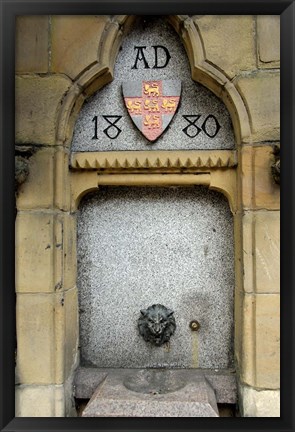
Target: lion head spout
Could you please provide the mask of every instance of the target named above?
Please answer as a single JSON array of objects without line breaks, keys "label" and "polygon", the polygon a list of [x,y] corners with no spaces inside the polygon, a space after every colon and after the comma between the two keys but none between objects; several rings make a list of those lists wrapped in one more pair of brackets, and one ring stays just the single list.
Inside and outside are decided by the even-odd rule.
[{"label": "lion head spout", "polygon": [[160,304],[155,304],[145,309],[140,311],[141,315],[138,321],[138,326],[140,335],[143,336],[144,340],[152,343],[157,346],[160,346],[169,341],[172,334],[174,334],[176,327],[175,319],[173,315],[174,313],[173,311]]}]

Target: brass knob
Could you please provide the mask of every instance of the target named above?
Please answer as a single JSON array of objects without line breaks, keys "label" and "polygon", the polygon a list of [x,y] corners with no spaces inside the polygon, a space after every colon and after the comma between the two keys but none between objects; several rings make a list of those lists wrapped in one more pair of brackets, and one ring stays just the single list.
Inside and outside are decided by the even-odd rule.
[{"label": "brass knob", "polygon": [[192,331],[197,331],[200,327],[200,323],[196,320],[192,320],[189,325]]}]

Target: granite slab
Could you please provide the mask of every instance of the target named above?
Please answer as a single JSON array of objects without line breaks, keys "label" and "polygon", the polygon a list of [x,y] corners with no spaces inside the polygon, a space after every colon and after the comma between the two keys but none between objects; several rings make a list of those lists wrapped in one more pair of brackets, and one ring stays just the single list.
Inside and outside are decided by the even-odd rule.
[{"label": "granite slab", "polygon": [[[113,370],[98,386],[89,402],[83,412],[81,417],[219,417],[217,403],[215,393],[209,382],[204,376],[197,373],[193,374],[183,370],[172,370],[168,371],[154,369],[148,370],[130,371],[121,369],[119,370]],[[153,383],[150,387],[150,391],[141,392],[132,390],[126,387],[126,383],[136,380],[140,380],[146,382],[150,376]],[[169,386],[169,383],[173,383],[176,390],[166,391]],[[166,386],[163,392],[161,390],[163,383],[166,379]],[[178,388],[175,383],[181,384]]]}]

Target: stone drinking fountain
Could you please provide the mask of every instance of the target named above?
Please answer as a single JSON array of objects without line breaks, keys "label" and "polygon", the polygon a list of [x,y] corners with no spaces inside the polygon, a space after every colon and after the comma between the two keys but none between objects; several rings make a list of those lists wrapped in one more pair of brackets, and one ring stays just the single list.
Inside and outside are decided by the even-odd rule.
[{"label": "stone drinking fountain", "polygon": [[82,201],[78,227],[78,245],[80,300],[80,336],[81,364],[75,378],[75,397],[79,399],[90,399],[82,415],[87,416],[202,416],[207,417],[219,415],[218,404],[236,404],[236,390],[233,366],[232,330],[233,326],[232,307],[233,298],[232,233],[231,217],[226,200],[222,195],[199,188],[120,188],[101,188],[99,192],[88,196]]},{"label": "stone drinking fountain", "polygon": [[[177,35],[167,23],[155,20],[150,22],[148,36],[144,33],[140,24],[134,28],[123,44],[116,61],[113,81],[98,92],[83,107],[76,122],[72,144],[72,167],[79,173],[85,170],[98,188],[85,195],[80,202],[78,212],[77,244],[80,335],[80,365],[75,375],[74,394],[76,399],[90,400],[83,412],[84,417],[107,416],[178,416],[219,417],[218,404],[235,404],[237,397],[234,371],[233,344],[234,250],[233,219],[228,200],[222,194],[207,188],[212,169],[224,172],[232,168],[232,154],[235,144],[230,116],[222,102],[209,90],[192,80],[189,62]],[[164,110],[171,110],[164,115],[165,133],[152,142],[148,141],[148,125],[143,137],[134,99],[141,88],[146,99],[143,110],[158,109],[156,92],[177,92],[178,96],[159,102]],[[146,53],[146,64],[156,64],[153,68],[144,68],[144,62],[139,60]],[[172,165],[170,159],[179,151],[184,161],[177,156]],[[187,154],[187,150],[198,155],[192,161]],[[159,114],[147,113],[147,120],[154,114],[159,121]],[[171,115],[177,100],[179,105]],[[187,176],[190,180],[188,184],[183,183]],[[154,92],[149,100],[149,90]],[[153,163],[153,171],[148,171]]]},{"label": "stone drinking fountain", "polygon": [[[215,392],[209,381],[203,375],[187,370],[174,370],[162,368],[142,369],[132,371],[114,371],[106,376],[95,392],[83,413],[83,417],[108,416],[150,416],[154,417],[163,416],[218,417],[218,410]],[[166,345],[169,350],[170,339],[176,328],[176,324],[173,311],[160,304],[155,304],[142,311],[138,321],[139,332],[145,341],[157,347]],[[200,328],[195,321],[190,328],[194,329]]]}]

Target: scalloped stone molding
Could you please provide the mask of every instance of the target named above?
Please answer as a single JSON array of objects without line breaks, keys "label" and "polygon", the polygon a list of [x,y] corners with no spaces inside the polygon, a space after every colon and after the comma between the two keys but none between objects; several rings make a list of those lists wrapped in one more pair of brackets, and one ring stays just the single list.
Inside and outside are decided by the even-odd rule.
[{"label": "scalloped stone molding", "polygon": [[70,162],[71,172],[71,184],[72,210],[77,209],[80,201],[83,196],[103,185],[146,186],[184,186],[203,185],[220,192],[226,196],[233,214],[237,211],[237,182],[236,177],[237,151],[221,150],[219,151],[162,151],[152,152],[144,151],[122,152],[86,152],[72,153]]},{"label": "scalloped stone molding", "polygon": [[137,151],[133,152],[77,152],[71,154],[70,165],[72,169],[77,169],[113,171],[140,171],[148,169],[151,174],[154,170],[163,172],[188,171],[207,168],[211,169],[218,168],[234,168],[237,164],[237,151],[232,151],[222,150],[220,151],[195,151],[173,152],[157,151],[156,154],[152,152]]}]

